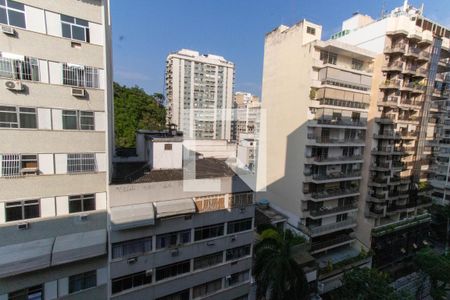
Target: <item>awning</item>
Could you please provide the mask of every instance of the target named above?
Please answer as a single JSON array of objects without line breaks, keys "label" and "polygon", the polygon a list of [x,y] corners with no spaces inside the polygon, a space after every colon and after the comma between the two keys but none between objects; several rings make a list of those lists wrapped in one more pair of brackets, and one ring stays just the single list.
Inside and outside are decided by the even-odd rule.
[{"label": "awning", "polygon": [[92,231],[59,236],[56,238],[52,256],[52,265],[57,265],[89,258],[99,256],[107,253],[107,243],[106,245],[107,237],[106,230],[104,229]]},{"label": "awning", "polygon": [[192,198],[188,198],[184,199],[179,199],[175,200],[163,201],[153,202],[156,209],[156,214],[157,218],[160,218],[173,216],[187,214],[192,214],[196,212],[196,207],[194,202]]},{"label": "awning", "polygon": [[121,230],[151,225],[155,224],[154,208],[152,203],[145,203],[141,204],[137,204],[124,206],[112,207],[111,210],[111,230]]},{"label": "awning", "polygon": [[1,57],[10,59],[15,60],[25,61],[23,60],[26,58],[22,55],[15,54],[6,52],[1,52]]},{"label": "awning", "polygon": [[0,278],[1,278],[35,270],[46,268],[50,266],[51,255],[54,238],[49,238],[34,241],[0,247]]}]

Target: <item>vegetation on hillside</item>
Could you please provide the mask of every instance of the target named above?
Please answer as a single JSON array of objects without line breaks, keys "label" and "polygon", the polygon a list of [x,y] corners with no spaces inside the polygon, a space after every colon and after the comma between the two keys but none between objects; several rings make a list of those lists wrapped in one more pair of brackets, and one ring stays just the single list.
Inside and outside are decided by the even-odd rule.
[{"label": "vegetation on hillside", "polygon": [[157,93],[149,96],[145,91],[137,86],[129,88],[114,82],[114,105],[115,127],[115,137],[116,147],[121,148],[135,147],[135,132],[139,129],[160,130],[165,128],[166,122],[166,112],[165,107],[161,105],[163,96]]}]

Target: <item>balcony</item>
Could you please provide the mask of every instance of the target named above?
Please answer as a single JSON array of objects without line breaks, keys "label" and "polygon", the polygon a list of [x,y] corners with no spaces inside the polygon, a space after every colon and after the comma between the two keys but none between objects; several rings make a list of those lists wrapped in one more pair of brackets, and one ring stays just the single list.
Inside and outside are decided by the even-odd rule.
[{"label": "balcony", "polygon": [[383,124],[393,124],[396,120],[396,115],[394,114],[384,114],[379,118],[375,118],[375,122]]},{"label": "balcony", "polygon": [[[423,104],[423,101],[415,101],[408,99],[404,98],[400,100],[400,105],[411,106],[419,108],[421,108]],[[411,89],[412,91],[412,86]]]},{"label": "balcony", "polygon": [[400,139],[401,137],[400,133],[396,132],[392,130],[384,130],[383,132],[379,133],[375,133],[374,136],[375,139]]},{"label": "balcony", "polygon": [[[337,181],[341,181],[356,180],[361,179],[361,171],[354,171],[352,172],[338,172],[326,174],[316,174],[310,175],[312,182],[317,183],[333,182]],[[308,181],[306,177],[304,181]]]},{"label": "balcony", "polygon": [[[345,247],[343,248],[335,249],[317,259],[319,264],[319,280],[324,280],[329,278],[338,276],[336,280],[340,283],[342,279],[340,276],[345,272],[354,268],[364,268],[371,267],[372,259],[371,254],[362,251],[360,252],[350,247]],[[333,288],[329,287],[323,290],[328,291]]]},{"label": "balcony", "polygon": [[405,154],[405,148],[403,147],[382,146],[372,150],[372,154],[377,155],[401,155]]},{"label": "balcony", "polygon": [[384,53],[388,54],[399,53],[405,53],[406,49],[406,44],[404,43],[398,43],[390,46],[386,46],[384,50]]},{"label": "balcony", "polygon": [[431,219],[431,215],[427,213],[413,217],[409,218],[379,226],[372,229],[372,236],[376,237],[380,236],[402,229],[414,226],[425,223],[429,223]]},{"label": "balcony", "polygon": [[425,61],[429,60],[431,55],[430,56],[430,52],[426,51],[420,51],[418,57],[416,58],[420,61]]},{"label": "balcony", "polygon": [[413,88],[412,93],[424,93],[425,89],[426,91],[426,86],[421,84],[417,84],[417,83],[413,85]]},{"label": "balcony", "polygon": [[414,87],[414,83],[412,82],[404,82],[400,88],[401,91],[413,91]]},{"label": "balcony", "polygon": [[450,58],[442,58],[444,59],[440,59],[438,63],[438,72],[449,72],[450,70]]},{"label": "balcony", "polygon": [[310,140],[313,140],[313,143],[322,144],[326,144],[332,146],[342,146],[347,144],[350,145],[355,144],[360,145],[364,145],[365,143],[365,139],[363,138],[356,138],[358,137],[352,138],[332,138],[324,136],[320,136],[311,134],[308,134],[307,138]]},{"label": "balcony", "polygon": [[377,163],[373,163],[370,167],[371,170],[378,171],[389,171],[390,169],[390,163],[388,162],[379,162]]},{"label": "balcony", "polygon": [[314,192],[310,194],[310,197],[312,201],[322,201],[335,199],[354,196],[358,196],[359,194],[359,188],[350,188],[346,189],[339,189],[327,190],[319,192]]},{"label": "balcony", "polygon": [[400,80],[387,80],[380,85],[380,89],[399,89],[400,87]]},{"label": "balcony", "polygon": [[382,66],[382,71],[384,72],[393,71],[398,72],[402,71],[403,67],[403,62],[399,61],[394,61],[396,62],[391,62],[386,64]]},{"label": "balcony", "polygon": [[402,122],[417,123],[421,120],[420,117],[416,116],[404,116],[400,115],[397,120],[398,122]]},{"label": "balcony", "polygon": [[384,216],[384,212],[385,212],[383,207],[371,206],[369,209],[369,213],[368,211],[369,216],[375,217],[380,217]]},{"label": "balcony", "polygon": [[405,54],[404,56],[407,57],[412,57],[416,58],[418,57],[420,53],[420,49],[416,47],[408,47],[408,49]]},{"label": "balcony", "polygon": [[419,68],[417,69],[416,70],[416,71],[414,75],[416,76],[414,77],[423,77],[423,78],[427,77],[427,69],[425,68]]},{"label": "balcony", "polygon": [[364,128],[367,126],[367,122],[368,121],[349,118],[339,118],[335,119],[329,118],[319,118],[321,119],[317,119],[313,120],[316,121],[318,125],[324,125],[320,127],[324,127],[341,126],[346,127],[359,127]]},{"label": "balcony", "polygon": [[403,70],[402,71],[403,74],[415,75],[417,68],[417,66],[410,64],[406,64]]},{"label": "balcony", "polygon": [[408,205],[406,204],[394,204],[392,205],[388,205],[386,210],[386,214],[390,215],[399,213],[404,212],[406,212],[408,208]]},{"label": "balcony", "polygon": [[395,97],[391,96],[389,97],[385,97],[379,101],[378,100],[378,105],[380,106],[397,107],[398,105],[398,103],[399,97]]},{"label": "balcony", "polygon": [[324,241],[314,242],[311,245],[311,249],[310,249],[312,254],[316,253],[320,251],[323,251],[337,247],[353,242],[355,238],[345,234],[343,235],[339,235],[331,239],[328,239]]},{"label": "balcony", "polygon": [[319,209],[315,210],[310,210],[309,213],[312,219],[325,216],[338,214],[340,213],[347,212],[356,211],[357,209],[356,205],[352,204],[353,205],[339,206],[332,208],[327,208],[323,207]]},{"label": "balcony", "polygon": [[354,156],[349,156],[329,157],[318,156],[312,157],[307,157],[307,163],[310,164],[320,165],[335,164],[345,164],[358,162],[362,162],[364,156],[360,155],[356,155]]},{"label": "balcony", "polygon": [[337,231],[345,229],[352,228],[356,226],[356,219],[350,217],[345,220],[340,222],[339,222],[323,225],[311,225],[307,226],[302,224],[299,224],[300,229],[304,232],[310,236],[315,237],[313,236],[318,236]]}]

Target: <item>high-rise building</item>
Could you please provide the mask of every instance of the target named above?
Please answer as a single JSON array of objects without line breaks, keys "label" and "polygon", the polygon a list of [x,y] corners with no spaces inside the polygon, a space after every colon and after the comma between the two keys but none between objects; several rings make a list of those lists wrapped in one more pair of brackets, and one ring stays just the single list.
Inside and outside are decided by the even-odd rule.
[{"label": "high-rise building", "polygon": [[268,33],[265,40],[262,94],[262,107],[266,112],[267,123],[262,125],[260,137],[262,143],[266,148],[266,158],[259,156],[257,173],[266,177],[266,191],[258,194],[258,198],[263,199],[287,217],[287,223],[289,227],[308,237],[311,244],[311,252],[319,263],[319,293],[326,293],[339,285],[343,269],[349,266],[370,266],[371,258],[366,254],[368,249],[358,242],[354,234],[358,211],[362,209],[360,190],[363,173],[363,158],[367,150],[365,144],[371,89],[373,52],[336,41],[321,41],[322,26],[304,20],[290,27],[281,26]]},{"label": "high-rise building", "polygon": [[366,167],[361,191],[365,205],[364,214],[360,214],[358,236],[363,243],[375,251],[374,263],[378,267],[388,269],[399,261],[408,258],[429,242],[429,232],[430,216],[427,209],[431,204],[427,189],[428,174],[430,174],[432,185],[441,192],[445,189],[446,171],[444,175],[441,168],[430,168],[430,162],[434,153],[437,165],[445,164],[448,159],[445,136],[441,130],[445,128],[444,117],[448,114],[446,104],[441,102],[448,98],[448,84],[444,79],[443,73],[450,71],[450,30],[423,15],[423,8],[419,9],[412,7],[405,1],[403,6],[395,9],[378,20],[369,20],[367,16],[356,14],[343,23],[343,31],[335,35],[336,40],[376,52],[373,75],[372,92],[369,113],[369,124],[366,146],[368,150],[365,155]]},{"label": "high-rise building", "polygon": [[107,196],[108,145],[111,141],[108,129],[111,90],[110,73],[110,26],[108,0],[92,0],[88,1],[68,0],[55,1],[47,0],[0,0],[0,191],[0,299],[105,299],[107,284]]},{"label": "high-rise building", "polygon": [[260,101],[258,97],[250,93],[240,92],[235,92],[234,97],[233,110],[234,116],[232,124],[232,140],[239,142],[241,134],[245,134],[254,135],[258,133],[258,129],[260,118],[260,109],[261,105]]},{"label": "high-rise building", "polygon": [[183,131],[185,137],[192,139],[231,139],[231,131],[234,71],[234,64],[217,55],[201,55],[196,51],[184,49],[168,55],[166,63],[166,99],[168,103],[167,122],[177,125],[179,130]]}]

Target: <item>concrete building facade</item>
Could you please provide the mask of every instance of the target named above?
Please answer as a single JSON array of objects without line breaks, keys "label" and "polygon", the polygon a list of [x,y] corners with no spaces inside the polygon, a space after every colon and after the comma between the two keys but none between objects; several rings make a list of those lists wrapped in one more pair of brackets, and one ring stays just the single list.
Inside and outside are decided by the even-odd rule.
[{"label": "concrete building facade", "polygon": [[231,139],[231,129],[234,74],[234,64],[217,55],[201,55],[196,51],[184,49],[168,55],[166,63],[166,79],[165,92],[168,103],[167,119],[169,123],[177,125],[179,130],[183,131],[185,138],[202,139]]},{"label": "concrete building facade", "polygon": [[105,0],[63,0],[59,1],[41,0],[25,0],[17,1],[1,0],[0,5],[0,144],[0,250],[0,299],[105,299],[108,275],[107,266],[107,200],[109,131],[110,94],[111,84],[106,78],[111,78],[109,1]]},{"label": "concrete building facade", "polygon": [[234,102],[233,109],[234,116],[232,126],[232,140],[239,142],[241,139],[241,134],[246,134],[247,139],[249,135],[258,135],[259,130],[260,114],[260,109],[261,105],[260,101],[258,97],[249,93],[241,92],[236,92],[234,95]]}]

